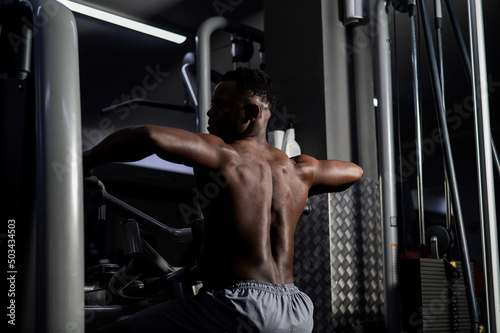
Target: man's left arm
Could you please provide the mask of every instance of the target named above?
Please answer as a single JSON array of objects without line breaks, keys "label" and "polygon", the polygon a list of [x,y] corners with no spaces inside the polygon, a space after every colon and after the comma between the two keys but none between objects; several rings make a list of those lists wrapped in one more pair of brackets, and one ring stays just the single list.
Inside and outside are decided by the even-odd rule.
[{"label": "man's left arm", "polygon": [[295,162],[301,165],[301,168],[304,172],[304,176],[310,188],[308,196],[324,193],[337,192],[344,191],[361,178],[363,174],[363,170],[357,165],[351,162],[336,160],[318,160],[313,157],[305,155],[300,155],[294,158]]}]

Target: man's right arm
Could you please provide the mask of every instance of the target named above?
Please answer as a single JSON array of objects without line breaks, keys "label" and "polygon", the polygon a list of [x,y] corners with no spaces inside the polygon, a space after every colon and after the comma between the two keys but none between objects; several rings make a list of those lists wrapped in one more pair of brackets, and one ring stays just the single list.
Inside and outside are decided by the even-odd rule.
[{"label": "man's right arm", "polygon": [[111,162],[126,162],[137,161],[150,155],[156,154],[161,158],[176,163],[181,163],[190,166],[204,166],[216,169],[219,166],[221,149],[224,144],[222,140],[216,136],[205,134],[197,134],[179,129],[148,125],[146,126],[124,128],[115,132],[106,138],[92,149],[83,153],[83,166],[87,176],[94,167]]}]

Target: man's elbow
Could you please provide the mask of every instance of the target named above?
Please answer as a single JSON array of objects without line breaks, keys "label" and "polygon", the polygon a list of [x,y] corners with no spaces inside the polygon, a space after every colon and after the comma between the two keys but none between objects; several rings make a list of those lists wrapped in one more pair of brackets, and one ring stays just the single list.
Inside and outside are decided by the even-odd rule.
[{"label": "man's elbow", "polygon": [[361,179],[363,175],[364,172],[362,168],[359,166],[355,164],[354,164],[352,169],[353,182],[355,182]]},{"label": "man's elbow", "polygon": [[341,192],[348,189],[349,188],[363,177],[363,169],[357,165],[352,163],[352,166],[350,167],[348,171],[348,176],[343,180],[345,181],[342,185],[338,186],[335,190],[335,192]]}]

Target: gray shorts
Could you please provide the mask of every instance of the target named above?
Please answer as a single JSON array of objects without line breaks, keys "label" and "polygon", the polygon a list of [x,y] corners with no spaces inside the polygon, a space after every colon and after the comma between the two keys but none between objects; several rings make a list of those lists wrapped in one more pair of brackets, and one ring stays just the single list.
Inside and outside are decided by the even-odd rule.
[{"label": "gray shorts", "polygon": [[137,313],[129,318],[129,323],[134,333],[143,332],[165,332],[222,333],[227,332],[234,333],[267,332],[271,333],[292,332],[311,332],[313,328],[313,304],[309,297],[292,284],[274,284],[249,280],[240,282],[218,291],[210,292],[202,289],[196,296],[169,301],[155,305]]}]

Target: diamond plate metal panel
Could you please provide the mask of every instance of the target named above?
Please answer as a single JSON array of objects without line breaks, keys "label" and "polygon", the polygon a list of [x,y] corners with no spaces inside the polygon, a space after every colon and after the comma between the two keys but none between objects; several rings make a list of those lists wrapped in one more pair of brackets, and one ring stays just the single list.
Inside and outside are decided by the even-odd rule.
[{"label": "diamond plate metal panel", "polygon": [[295,247],[294,260],[295,284],[304,292],[309,295],[315,306],[314,317],[315,326],[313,332],[331,332],[333,329],[332,323],[331,300],[330,261],[329,248],[328,195],[324,194],[309,198],[309,204],[312,210],[310,215],[302,217],[297,226],[295,234]]},{"label": "diamond plate metal panel", "polygon": [[378,183],[367,179],[363,179],[348,190],[340,193],[335,193],[330,196],[331,240],[332,289],[333,299],[332,308],[334,332],[352,332],[358,326],[370,326],[374,323],[381,323],[383,319],[383,267],[382,232],[380,217],[380,205]]},{"label": "diamond plate metal panel", "polygon": [[296,284],[311,297],[315,306],[315,325],[314,332],[354,332],[358,326],[367,327],[383,321],[383,285],[382,232],[380,222],[380,206],[378,182],[363,179],[346,191],[332,194],[311,197],[309,203],[312,207],[312,215],[303,217],[297,226],[296,235],[295,266]]}]

